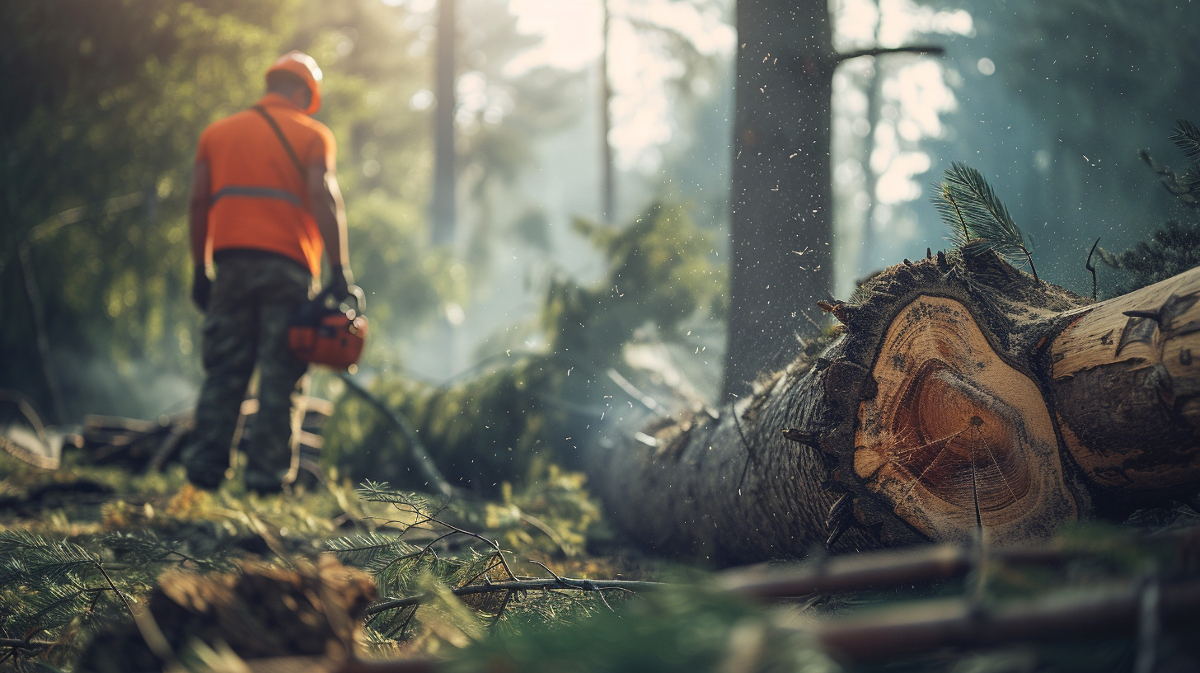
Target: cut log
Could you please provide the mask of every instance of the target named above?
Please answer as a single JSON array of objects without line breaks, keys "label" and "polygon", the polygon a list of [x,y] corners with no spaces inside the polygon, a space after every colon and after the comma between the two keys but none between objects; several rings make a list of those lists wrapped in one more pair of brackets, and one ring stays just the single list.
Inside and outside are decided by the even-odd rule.
[{"label": "cut log", "polygon": [[928,540],[962,542],[983,528],[997,545],[1047,537],[1061,523],[1200,488],[1200,356],[1200,289],[1200,269],[1100,304],[1027,276],[989,252],[936,257],[887,269],[861,288],[851,301],[821,305],[842,324],[823,352],[803,357],[755,386],[754,394],[718,412],[686,413],[641,429],[640,438],[593,452],[590,473],[614,520],[644,545],[669,553],[712,558],[721,564],[806,555],[816,545],[839,551],[908,544]]},{"label": "cut log", "polygon": [[1065,448],[1100,492],[1119,501],[1141,502],[1187,491],[1200,477],[1200,452],[1196,451],[1197,430],[1200,426],[1200,274],[1194,270],[1096,306],[1070,324],[1052,346],[1051,385],[1063,431]]}]

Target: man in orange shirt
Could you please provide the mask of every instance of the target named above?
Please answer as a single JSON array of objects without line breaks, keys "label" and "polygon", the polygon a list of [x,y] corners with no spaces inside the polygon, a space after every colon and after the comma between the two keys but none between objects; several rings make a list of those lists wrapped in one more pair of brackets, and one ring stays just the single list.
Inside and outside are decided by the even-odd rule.
[{"label": "man in orange shirt", "polygon": [[[309,297],[325,251],[333,273],[328,287],[335,299],[345,299],[352,280],[348,262],[344,208],[335,175],[336,146],[330,129],[310,117],[319,109],[321,72],[312,57],[293,51],[277,60],[267,72],[267,94],[252,108],[214,122],[201,135],[195,162],[189,209],[189,226],[194,269],[193,302],[206,313],[202,338],[202,356],[206,374],[196,410],[194,440],[182,453],[189,480],[197,486],[214,490],[224,479],[241,404],[256,365],[259,373],[258,411],[247,448],[246,488],[261,492],[278,491],[290,466],[290,395],[308,366],[293,355],[287,345],[288,317],[296,305]],[[210,263],[216,263],[215,281],[209,278]]]}]

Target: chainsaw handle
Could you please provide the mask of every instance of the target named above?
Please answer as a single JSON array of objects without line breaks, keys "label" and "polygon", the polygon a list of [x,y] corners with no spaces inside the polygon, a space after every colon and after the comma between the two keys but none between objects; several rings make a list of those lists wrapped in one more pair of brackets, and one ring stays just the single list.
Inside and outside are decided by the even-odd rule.
[{"label": "chainsaw handle", "polygon": [[[357,315],[365,315],[365,292],[357,285],[352,284],[347,286],[348,294],[346,300],[353,296],[354,302],[354,309]],[[328,302],[332,295],[332,288],[325,288],[319,294],[316,299],[322,305],[333,308]]]},{"label": "chainsaw handle", "polygon": [[349,296],[353,296],[355,299],[355,310],[358,315],[365,315],[365,292],[357,285],[352,284],[348,286]]}]

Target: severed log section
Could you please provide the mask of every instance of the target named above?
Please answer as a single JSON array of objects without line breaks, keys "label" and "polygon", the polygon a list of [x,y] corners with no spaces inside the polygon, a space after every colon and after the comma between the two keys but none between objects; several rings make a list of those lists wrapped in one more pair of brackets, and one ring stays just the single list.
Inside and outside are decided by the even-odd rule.
[{"label": "severed log section", "polygon": [[1033,278],[987,252],[938,256],[889,268],[864,285],[849,302],[821,303],[840,323],[836,337],[819,354],[800,357],[783,370],[761,380],[752,395],[717,412],[701,411],[655,422],[624,443],[591,451],[589,472],[613,519],[640,543],[663,552],[729,563],[802,556],[820,547],[839,552],[934,541],[966,541],[982,528],[997,545],[1047,537],[1062,522],[1129,509],[1166,498],[1194,495],[1200,487],[1200,268],[1101,304]]},{"label": "severed log section", "polygon": [[1006,363],[993,348],[964,304],[950,298],[920,295],[891,321],[872,372],[879,394],[860,403],[853,458],[855,474],[871,492],[886,498],[897,514],[931,539],[953,539],[978,526],[987,527],[993,536],[1006,540],[1048,536],[1057,522],[1077,517],[1077,507],[1065,484],[1054,429],[1046,404],[1033,378]]}]

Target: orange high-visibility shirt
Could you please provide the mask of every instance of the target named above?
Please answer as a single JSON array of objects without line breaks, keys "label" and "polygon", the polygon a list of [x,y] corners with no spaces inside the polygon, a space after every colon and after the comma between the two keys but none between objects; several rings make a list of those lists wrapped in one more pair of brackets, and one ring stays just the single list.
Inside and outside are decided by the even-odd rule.
[{"label": "orange high-visibility shirt", "polygon": [[[211,188],[208,224],[209,243],[213,251],[234,248],[260,249],[284,255],[306,265],[315,276],[320,274],[323,241],[311,210],[306,178],[298,172],[279,139],[266,120],[252,108],[214,122],[206,128],[200,139],[195,161],[208,163]],[[332,132],[283,96],[271,93],[259,101],[280,127],[305,168],[315,163],[322,163],[333,172],[336,160],[336,146]]]}]

